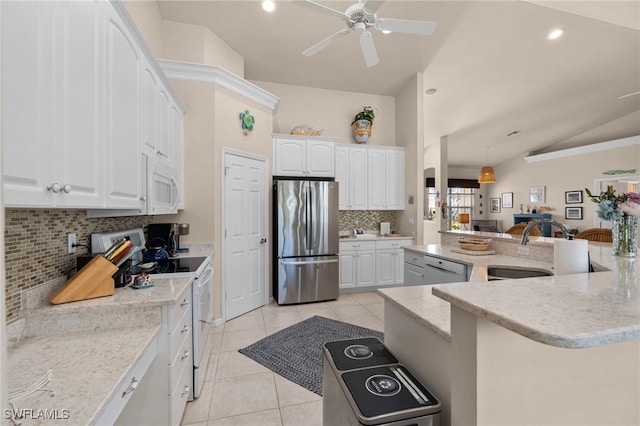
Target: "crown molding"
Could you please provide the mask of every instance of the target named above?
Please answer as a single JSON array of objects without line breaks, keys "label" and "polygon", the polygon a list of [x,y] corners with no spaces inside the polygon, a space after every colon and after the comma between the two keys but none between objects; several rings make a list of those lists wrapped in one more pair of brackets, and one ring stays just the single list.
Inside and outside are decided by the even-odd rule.
[{"label": "crown molding", "polygon": [[167,60],[158,60],[158,62],[168,78],[177,80],[194,81],[209,83],[217,85],[271,110],[275,116],[280,99],[276,96],[254,84],[230,72],[219,66]]},{"label": "crown molding", "polygon": [[571,148],[546,153],[531,155],[522,158],[529,163],[554,159],[579,155],[596,152],[626,147],[636,145],[640,145],[640,135],[597,143]]}]

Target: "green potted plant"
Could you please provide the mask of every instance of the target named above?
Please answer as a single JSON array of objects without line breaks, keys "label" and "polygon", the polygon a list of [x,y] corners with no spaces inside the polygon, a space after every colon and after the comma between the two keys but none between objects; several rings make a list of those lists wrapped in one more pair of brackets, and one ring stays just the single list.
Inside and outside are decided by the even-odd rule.
[{"label": "green potted plant", "polygon": [[353,135],[357,143],[366,143],[369,139],[371,135],[371,131],[373,122],[375,115],[374,109],[370,106],[363,106],[362,110],[358,112],[355,116],[353,121],[351,125]]}]

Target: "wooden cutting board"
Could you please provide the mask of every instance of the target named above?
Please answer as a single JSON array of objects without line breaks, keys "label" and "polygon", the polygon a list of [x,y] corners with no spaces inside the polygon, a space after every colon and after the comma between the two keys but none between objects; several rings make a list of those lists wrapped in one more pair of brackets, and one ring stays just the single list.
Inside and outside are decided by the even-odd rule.
[{"label": "wooden cutting board", "polygon": [[64,285],[49,301],[53,304],[59,304],[76,301],[100,297],[113,295],[115,291],[115,285],[112,276],[119,268],[100,255],[97,255],[89,262]]}]

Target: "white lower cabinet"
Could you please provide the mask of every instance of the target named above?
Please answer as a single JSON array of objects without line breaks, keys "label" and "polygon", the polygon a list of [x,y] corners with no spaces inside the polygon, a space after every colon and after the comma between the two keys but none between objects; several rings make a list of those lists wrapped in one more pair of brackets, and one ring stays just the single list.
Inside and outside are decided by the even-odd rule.
[{"label": "white lower cabinet", "polygon": [[174,304],[162,306],[162,327],[159,338],[158,355],[152,366],[150,386],[160,395],[153,399],[149,399],[145,402],[154,407],[151,414],[145,418],[145,424],[157,426],[179,426],[188,400],[193,397],[193,355],[192,332],[192,288],[189,284]]},{"label": "white lower cabinet", "polygon": [[339,260],[340,264],[340,275],[339,288],[345,288],[367,287],[375,285],[375,241],[369,241],[357,242],[348,241],[344,242],[340,242]]},{"label": "white lower cabinet", "polygon": [[413,244],[413,239],[380,239],[372,241],[341,241],[339,254],[340,264],[340,280],[339,285],[341,289],[382,286],[404,285],[404,252],[403,247]]}]

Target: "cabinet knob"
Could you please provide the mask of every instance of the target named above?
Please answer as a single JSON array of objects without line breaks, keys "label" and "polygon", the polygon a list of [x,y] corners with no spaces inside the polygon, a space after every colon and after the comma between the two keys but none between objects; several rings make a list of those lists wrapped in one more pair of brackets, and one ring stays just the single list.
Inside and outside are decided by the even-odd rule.
[{"label": "cabinet knob", "polygon": [[190,389],[188,385],[185,385],[184,388],[183,392],[181,393],[181,397],[183,397],[189,393],[190,391]]},{"label": "cabinet knob", "polygon": [[182,329],[180,333],[183,334],[189,331],[190,327],[189,326],[185,324]]},{"label": "cabinet knob", "polygon": [[69,184],[65,184],[62,189],[63,192],[67,193],[67,194],[71,192],[71,186]]},{"label": "cabinet knob", "polygon": [[54,193],[58,193],[59,192],[61,188],[59,184],[58,183],[54,183],[52,184],[47,186],[47,190],[48,190]]},{"label": "cabinet knob", "polygon": [[121,397],[123,398],[127,395],[135,391],[139,383],[139,382],[134,376],[128,388],[123,392]]},{"label": "cabinet knob", "polygon": [[145,202],[147,200],[146,196],[141,196],[140,199],[140,201]]},{"label": "cabinet knob", "polygon": [[268,241],[267,240],[266,238],[262,238],[260,241],[260,244],[264,244]]},{"label": "cabinet knob", "polygon": [[188,300],[186,299],[184,299],[180,305],[181,307],[188,306],[189,304]]},{"label": "cabinet knob", "polygon": [[181,357],[181,360],[183,360],[189,357],[190,355],[189,351],[187,350],[186,349]]}]

